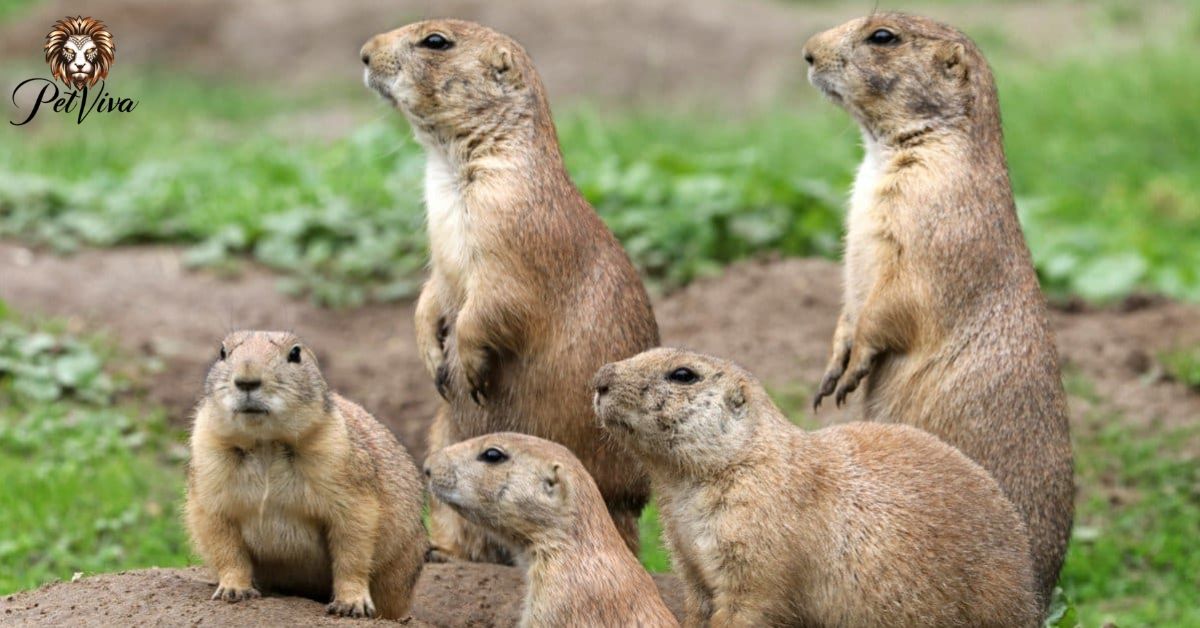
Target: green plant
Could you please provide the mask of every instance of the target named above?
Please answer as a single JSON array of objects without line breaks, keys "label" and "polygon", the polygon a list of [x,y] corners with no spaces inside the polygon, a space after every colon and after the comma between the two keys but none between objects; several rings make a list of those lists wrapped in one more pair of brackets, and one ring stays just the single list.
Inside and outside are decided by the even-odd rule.
[{"label": "green plant", "polygon": [[1075,529],[1060,583],[1068,596],[1078,604],[1078,618],[1084,626],[1097,626],[1110,620],[1118,625],[1200,625],[1200,610],[1194,604],[1200,570],[1200,551],[1192,541],[1200,514],[1200,466],[1196,462],[1196,453],[1200,448],[1200,426],[1189,425],[1151,431],[1135,428],[1121,418],[1099,411],[1089,414],[1075,431],[1077,473],[1081,489],[1077,505]]},{"label": "green plant", "polygon": [[662,538],[662,528],[658,516],[657,504],[652,500],[643,511],[639,524],[639,530],[641,543],[640,558],[641,562],[646,569],[652,573],[665,573],[671,570],[670,557]]},{"label": "green plant", "polygon": [[69,579],[75,572],[97,572],[152,565],[187,565],[189,558],[187,542],[177,512],[182,486],[181,461],[184,453],[178,433],[168,427],[162,411],[139,409],[130,404],[112,405],[122,377],[105,365],[106,352],[98,342],[73,337],[54,324],[35,325],[22,321],[0,301],[0,476],[6,479],[0,486],[0,587],[0,593],[32,587],[54,579]]},{"label": "green plant", "polygon": [[0,386],[18,402],[48,402],[66,399],[98,404],[107,403],[118,388],[112,377],[103,370],[103,356],[93,346],[67,335],[57,334],[50,330],[30,330],[3,306],[0,310]]},{"label": "green plant", "polygon": [[1200,391],[1200,346],[1187,347],[1166,352],[1160,356],[1160,360],[1166,371],[1172,378]]},{"label": "green plant", "polygon": [[1079,622],[1078,612],[1074,605],[1066,596],[1061,587],[1056,587],[1053,592],[1051,600],[1044,623],[1045,628],[1078,628],[1083,625]]}]

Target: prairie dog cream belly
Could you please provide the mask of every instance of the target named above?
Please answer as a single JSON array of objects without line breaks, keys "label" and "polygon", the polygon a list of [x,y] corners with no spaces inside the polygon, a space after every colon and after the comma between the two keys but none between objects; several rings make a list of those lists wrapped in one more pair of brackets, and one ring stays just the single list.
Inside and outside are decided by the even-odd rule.
[{"label": "prairie dog cream belly", "polygon": [[844,276],[845,304],[851,314],[857,313],[875,279],[876,271],[875,244],[879,235],[879,217],[874,213],[878,187],[882,178],[883,158],[878,147],[868,138],[864,142],[864,156],[856,174],[846,220],[846,238]]},{"label": "prairie dog cream belly", "polygon": [[239,488],[236,500],[244,506],[238,521],[245,544],[251,549],[254,566],[254,580],[266,589],[319,597],[327,596],[331,589],[332,575],[323,524],[310,516],[305,506],[309,489],[295,465],[291,451],[281,444],[267,443],[247,452],[236,484]]},{"label": "prairie dog cream belly", "polygon": [[426,164],[425,185],[426,214],[431,254],[434,264],[444,278],[452,293],[455,308],[461,307],[466,295],[466,285],[470,275],[473,244],[469,222],[470,218],[460,192],[459,183],[449,163],[436,151],[429,151]]}]

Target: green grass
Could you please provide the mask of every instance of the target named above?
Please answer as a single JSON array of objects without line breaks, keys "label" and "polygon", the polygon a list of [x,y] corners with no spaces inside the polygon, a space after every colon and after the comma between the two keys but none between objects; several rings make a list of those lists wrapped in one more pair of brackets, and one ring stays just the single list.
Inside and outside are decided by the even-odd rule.
[{"label": "green grass", "polygon": [[1152,435],[1135,433],[1113,417],[1103,417],[1104,425],[1093,435],[1077,437],[1078,472],[1083,486],[1102,488],[1085,494],[1077,511],[1075,532],[1061,579],[1064,590],[1077,604],[1083,624],[1090,627],[1110,620],[1119,625],[1200,625],[1200,610],[1195,603],[1200,584],[1200,548],[1193,542],[1200,517],[1200,470],[1195,457],[1200,444],[1200,430],[1194,428],[1168,430]]},{"label": "green grass", "polygon": [[[37,3],[40,0],[0,0],[0,20],[4,20],[21,14],[27,9]],[[46,29],[49,30],[49,24]]]},{"label": "green grass", "polygon": [[1200,392],[1200,345],[1188,347],[1180,348],[1164,353],[1159,359],[1167,374],[1174,379]]},{"label": "green grass", "polygon": [[93,342],[79,340],[51,325],[34,325],[18,320],[0,304],[0,478],[0,558],[0,593],[34,587],[45,582],[71,578],[76,572],[95,573],[136,567],[185,565],[189,560],[189,550],[177,510],[182,493],[181,446],[178,433],[168,428],[162,411],[139,409],[132,403],[114,403],[121,377],[103,366],[107,351]]},{"label": "green grass", "polygon": [[1200,299],[1200,228],[1200,152],[1195,151],[1191,138],[1200,137],[1200,118],[1189,113],[1200,99],[1200,81],[1179,80],[1179,76],[1200,77],[1194,65],[1177,48],[1131,52],[1125,60],[1087,60],[1067,63],[1044,73],[1028,69],[1001,75],[1000,83],[1012,177],[1021,203],[1026,235],[1047,286],[1100,300],[1117,297],[1139,287],[1190,300]]},{"label": "green grass", "polygon": [[[195,244],[189,259],[198,264],[225,264],[233,255],[248,254],[298,280],[294,287],[330,304],[347,304],[412,295],[426,257],[421,200],[423,157],[398,114],[389,113],[334,142],[291,140],[262,132],[241,132],[295,106],[268,96],[248,96],[233,88],[186,86],[163,89],[164,80],[124,85],[127,93],[143,95],[138,109],[131,114],[89,118],[82,133],[49,124],[0,159],[0,234],[17,235],[67,251],[82,243],[104,246],[123,242],[176,241]],[[777,249],[799,254],[834,254],[837,244],[839,194],[817,179],[799,177],[788,164],[788,144],[775,138],[777,120],[765,120],[755,127],[715,128],[698,141],[686,142],[694,126],[660,123],[647,115],[611,121],[580,112],[562,117],[564,143],[577,180],[650,278],[675,286],[758,250]],[[797,119],[787,137],[817,142],[821,135]],[[747,131],[761,138],[752,151],[743,147]],[[652,143],[644,141],[651,126],[665,129]],[[846,145],[839,161],[851,162],[853,147]],[[90,164],[88,169],[62,169],[66,162]],[[3,136],[12,142],[21,131]]]},{"label": "green grass", "polygon": [[[287,274],[289,288],[333,305],[412,296],[426,258],[421,201],[422,157],[399,116],[381,108],[379,118],[333,140],[302,137],[274,123],[307,107],[336,107],[339,98],[372,99],[369,93],[288,99],[238,86],[196,84],[165,76],[122,79],[121,90],[142,100],[131,115],[93,115],[80,128],[64,119],[44,119],[38,128],[12,128],[0,137],[0,235],[15,235],[65,250],[78,246],[160,241],[190,243],[192,263],[227,267],[246,254]],[[1105,301],[1141,289],[1192,300],[1200,298],[1200,193],[1200,154],[1188,144],[1200,131],[1193,104],[1200,101],[1200,80],[1180,80],[1196,74],[1191,46],[1166,40],[1161,46],[1040,66],[1000,53],[997,65],[1013,180],[1028,240],[1047,290]],[[808,91],[797,97],[798,104],[735,119],[692,113],[559,111],[559,128],[568,165],[578,184],[620,238],[651,282],[669,288],[718,270],[730,261],[767,251],[837,257],[843,201],[859,155],[857,132],[846,115]]]},{"label": "green grass", "polygon": [[658,517],[657,504],[652,501],[643,511],[639,524],[641,545],[640,552],[640,559],[643,566],[652,573],[666,573],[671,571],[671,565],[670,556],[662,537],[662,529]]},{"label": "green grass", "polygon": [[[1074,532],[1060,584],[1077,606],[1083,626],[1097,626],[1109,621],[1121,626],[1163,625],[1178,626],[1200,625],[1200,608],[1194,603],[1200,586],[1200,548],[1193,542],[1200,517],[1200,463],[1196,462],[1200,445],[1200,425],[1138,428],[1100,408],[1088,413],[1074,434],[1078,484],[1080,488]],[[1076,395],[1095,401],[1097,397],[1088,382],[1068,376],[1068,388]]]}]

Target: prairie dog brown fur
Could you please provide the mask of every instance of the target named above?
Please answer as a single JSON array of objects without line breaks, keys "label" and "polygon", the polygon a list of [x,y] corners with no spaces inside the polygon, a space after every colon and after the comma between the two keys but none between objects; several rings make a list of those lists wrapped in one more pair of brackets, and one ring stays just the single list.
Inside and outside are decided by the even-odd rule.
[{"label": "prairie dog brown fur", "polygon": [[866,378],[864,419],[914,424],[957,447],[991,473],[1027,522],[1042,601],[1048,601],[1061,569],[1073,519],[1073,463],[1066,404],[1056,349],[1048,323],[1045,305],[1016,214],[1003,148],[998,103],[991,71],[977,46],[957,30],[921,17],[882,12],[815,35],[804,47],[811,82],[860,122],[866,153],[856,179],[847,220],[844,307],[835,332],[831,358],[813,406],[832,393],[839,404]]},{"label": "prairie dog brown fur", "polygon": [[921,430],[903,425],[852,422],[808,433],[788,423],[754,377],[728,361],[673,349],[656,349],[602,368],[594,378],[596,412],[609,433],[638,453],[650,474],[672,559],[687,587],[688,625],[921,626],[1037,626],[1039,620],[1032,566],[1025,529],[1016,511],[987,472],[952,447]]},{"label": "prairie dog brown fur", "polygon": [[[499,431],[523,432],[563,444],[578,457],[595,480],[622,535],[636,554],[638,516],[648,496],[648,481],[633,457],[602,437],[590,407],[589,379],[602,364],[635,354],[658,343],[657,326],[642,281],[618,242],[572,183],[564,167],[544,88],[530,58],[519,44],[508,37],[476,24],[453,19],[419,22],[372,38],[362,49],[367,83],[404,113],[426,153],[426,200],[431,256],[430,274],[417,303],[415,318],[418,346],[426,367],[445,400],[430,431],[430,452],[471,437]],[[433,546],[453,557],[507,562],[506,551],[434,499],[431,514]]]},{"label": "prairie dog brown fur", "polygon": [[675,626],[678,622],[663,602],[652,579],[632,555],[612,521],[597,487],[584,467],[567,448],[549,441],[517,433],[496,433],[460,442],[432,454],[424,464],[430,492],[468,519],[502,538],[507,545],[518,549],[518,560],[526,568],[527,592],[520,625],[524,627],[583,626]]},{"label": "prairie dog brown fur", "polygon": [[234,602],[259,596],[259,589],[329,600],[328,612],[344,616],[402,618],[409,612],[411,597],[428,545],[422,520],[422,488],[416,467],[392,434],[363,409],[328,389],[312,352],[290,333],[252,331],[232,333],[223,340],[218,360],[211,366],[193,426],[185,512],[187,526],[197,551],[220,580],[213,598]]}]

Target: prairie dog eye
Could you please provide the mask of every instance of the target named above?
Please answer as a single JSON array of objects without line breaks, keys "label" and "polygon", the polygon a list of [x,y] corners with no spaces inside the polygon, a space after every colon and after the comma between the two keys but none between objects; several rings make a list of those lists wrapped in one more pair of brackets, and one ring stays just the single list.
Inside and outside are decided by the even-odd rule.
[{"label": "prairie dog eye", "polygon": [[867,40],[870,43],[876,45],[886,45],[894,43],[898,41],[898,36],[890,30],[884,28],[880,28],[871,33]]},{"label": "prairie dog eye", "polygon": [[434,33],[425,37],[420,43],[421,47],[437,50],[445,50],[450,48],[453,46],[453,42],[449,41],[447,38],[439,33]]},{"label": "prairie dog eye", "polygon": [[478,455],[477,459],[488,464],[497,464],[509,459],[509,456],[501,450],[495,447],[489,447]]},{"label": "prairie dog eye", "polygon": [[293,346],[288,355],[287,359],[289,363],[297,363],[297,364],[301,362],[301,349],[300,345]]},{"label": "prairie dog eye", "polygon": [[700,380],[700,376],[692,370],[686,367],[680,367],[670,372],[667,377],[668,380],[676,383],[685,384],[692,384]]},{"label": "prairie dog eye", "polygon": [[222,344],[219,351],[219,359],[220,361],[224,361],[227,357],[227,353],[225,348]]}]

